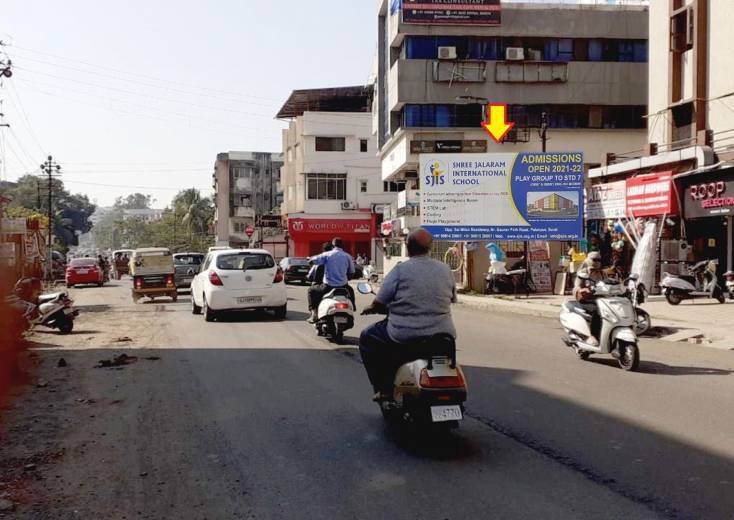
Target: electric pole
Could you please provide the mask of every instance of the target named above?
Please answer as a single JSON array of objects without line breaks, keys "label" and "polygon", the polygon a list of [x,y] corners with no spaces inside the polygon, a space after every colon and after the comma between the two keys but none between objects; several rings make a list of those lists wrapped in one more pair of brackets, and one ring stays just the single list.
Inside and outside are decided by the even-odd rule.
[{"label": "electric pole", "polygon": [[52,255],[52,248],[53,242],[52,238],[53,230],[53,181],[54,175],[60,175],[61,166],[53,160],[53,156],[49,155],[46,161],[40,165],[41,171],[47,175],[48,185],[48,197],[47,201],[48,205],[47,211],[48,221],[47,254],[47,268],[46,270],[47,280],[53,282]]},{"label": "electric pole", "polygon": [[542,152],[546,153],[547,149],[547,136],[548,122],[547,113],[543,112],[541,115],[541,123],[539,131],[539,135],[541,139],[542,143]]}]

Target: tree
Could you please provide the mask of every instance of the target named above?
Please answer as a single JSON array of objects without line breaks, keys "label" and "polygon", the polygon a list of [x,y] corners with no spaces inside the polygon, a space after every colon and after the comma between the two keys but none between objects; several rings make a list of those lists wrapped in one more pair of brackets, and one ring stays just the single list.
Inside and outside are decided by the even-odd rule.
[{"label": "tree", "polygon": [[175,216],[181,216],[181,222],[185,228],[189,231],[189,240],[196,233],[205,234],[209,225],[213,221],[214,213],[214,207],[210,198],[202,197],[199,190],[192,188],[180,192],[174,197],[173,204],[174,212]]},{"label": "tree", "polygon": [[154,201],[151,195],[139,193],[134,193],[123,197],[121,196],[116,198],[114,205],[115,208],[120,209],[150,209]]}]

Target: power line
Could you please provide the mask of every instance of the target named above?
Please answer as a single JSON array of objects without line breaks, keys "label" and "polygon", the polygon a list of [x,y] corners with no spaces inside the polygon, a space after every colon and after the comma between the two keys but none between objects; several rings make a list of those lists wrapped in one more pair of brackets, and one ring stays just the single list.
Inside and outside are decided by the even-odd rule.
[{"label": "power line", "polygon": [[[176,191],[180,191],[183,189],[179,187],[144,186],[142,185],[131,185],[111,184],[80,181],[73,179],[65,179],[64,182],[70,184],[76,184],[93,186],[119,188],[136,189],[157,190]],[[201,188],[194,188],[200,191],[215,191],[210,187],[203,187]]]},{"label": "power line", "polygon": [[17,105],[17,109],[21,114],[28,131],[29,135],[31,136],[41,153],[41,154],[45,154],[45,150],[37,136],[33,130],[26,112],[21,100],[20,95],[17,90],[15,86],[11,82],[12,93],[16,99],[14,100],[9,96],[14,105]]},{"label": "power line", "polygon": [[22,142],[15,132],[12,126],[7,126],[11,136],[15,139],[21,152],[29,159],[30,164],[33,164],[37,159],[34,158],[32,154],[30,154],[24,146]]}]

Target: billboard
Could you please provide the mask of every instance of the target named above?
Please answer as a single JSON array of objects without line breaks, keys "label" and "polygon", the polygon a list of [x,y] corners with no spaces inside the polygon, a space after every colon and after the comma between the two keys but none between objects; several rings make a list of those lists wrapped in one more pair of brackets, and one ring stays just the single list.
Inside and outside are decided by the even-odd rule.
[{"label": "billboard", "polygon": [[672,176],[672,171],[663,172],[641,175],[626,180],[626,200],[628,213],[635,217],[666,215],[678,215],[677,199],[674,192]]},{"label": "billboard", "polygon": [[586,209],[587,220],[597,220],[626,217],[626,181],[617,181],[604,184],[592,185],[587,189]]},{"label": "billboard", "polygon": [[461,154],[420,154],[421,194],[421,213],[422,225],[431,232],[436,240],[453,240],[462,241],[487,240],[580,240],[582,236],[584,167],[582,152]]},{"label": "billboard", "polygon": [[501,21],[501,9],[500,0],[402,0],[402,22],[408,24],[453,25],[499,25]]}]

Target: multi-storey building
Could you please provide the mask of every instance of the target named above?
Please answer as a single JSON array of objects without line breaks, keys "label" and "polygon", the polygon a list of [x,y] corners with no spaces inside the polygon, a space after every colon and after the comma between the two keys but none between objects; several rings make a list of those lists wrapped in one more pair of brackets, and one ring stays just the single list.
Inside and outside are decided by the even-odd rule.
[{"label": "multi-storey building", "polygon": [[323,243],[337,236],[342,237],[348,253],[365,255],[379,262],[381,258],[375,244],[383,204],[391,199],[390,186],[382,183],[376,151],[376,139],[373,133],[371,109],[372,86],[356,86],[294,91],[277,114],[277,118],[290,120],[289,127],[283,131],[283,145],[284,165],[281,171],[284,199],[281,212],[287,219],[292,256],[305,256],[320,253]]},{"label": "multi-storey building", "polygon": [[[646,147],[632,154],[626,149],[608,146],[609,155],[603,166],[589,171],[594,190],[605,195],[614,193],[619,202],[612,208],[628,217],[657,220],[661,227],[660,260],[659,272],[685,273],[686,263],[712,258],[719,260],[719,273],[734,266],[734,78],[730,66],[734,52],[730,23],[734,16],[734,3],[729,0],[656,0],[650,4],[650,53],[649,76],[652,87],[649,93],[648,142]],[[610,216],[600,211],[598,218]]]},{"label": "multi-storey building", "polygon": [[[240,152],[233,151],[226,153],[221,153],[217,156],[213,178],[215,193],[214,198],[216,209],[214,225],[217,245],[227,245],[238,247],[250,244],[251,240],[260,241],[262,237],[256,236],[261,229],[258,220],[265,215],[277,215],[282,201],[282,192],[279,185],[280,169],[283,163],[282,155],[268,152]],[[249,238],[246,232],[249,226],[254,230],[254,236]]]},{"label": "multi-storey building", "polygon": [[[420,223],[419,210],[405,202],[417,199],[420,186],[419,153],[554,151],[583,151],[587,167],[601,164],[608,148],[634,150],[644,146],[647,95],[648,9],[641,5],[580,5],[537,3],[501,3],[496,0],[456,2],[449,6],[436,0],[395,2],[378,0],[378,50],[375,112],[382,180],[405,186],[407,192],[391,206],[392,221],[385,224],[385,233],[392,229],[395,261],[400,261],[402,236]],[[499,145],[480,127],[489,102],[508,105],[508,119],[516,125]],[[475,253],[477,272],[486,268],[486,260]]]}]

